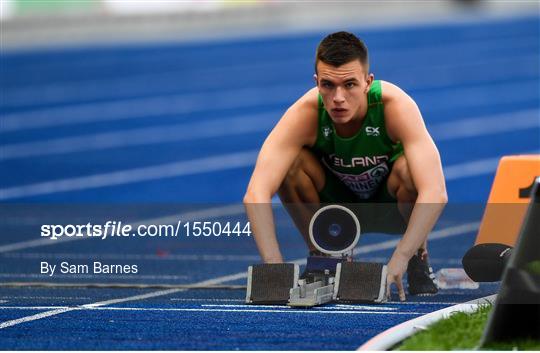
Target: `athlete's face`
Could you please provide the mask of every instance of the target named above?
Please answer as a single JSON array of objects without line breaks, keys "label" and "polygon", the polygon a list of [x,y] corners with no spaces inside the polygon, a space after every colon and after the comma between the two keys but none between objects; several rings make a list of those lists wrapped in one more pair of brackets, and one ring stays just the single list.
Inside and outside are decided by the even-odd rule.
[{"label": "athlete's face", "polygon": [[337,67],[319,61],[317,65],[317,72],[315,79],[326,109],[335,124],[346,124],[357,118],[363,117],[367,111],[367,94],[373,79],[373,75],[366,72],[364,67],[359,60],[355,60]]}]

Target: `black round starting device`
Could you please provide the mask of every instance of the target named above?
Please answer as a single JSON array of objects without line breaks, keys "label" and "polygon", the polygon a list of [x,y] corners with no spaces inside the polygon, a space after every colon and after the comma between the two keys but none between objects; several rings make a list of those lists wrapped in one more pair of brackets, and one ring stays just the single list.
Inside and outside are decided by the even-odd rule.
[{"label": "black round starting device", "polygon": [[310,239],[314,246],[320,251],[326,254],[333,255],[345,255],[353,250],[360,238],[360,224],[358,219],[354,213],[346,207],[339,205],[328,205],[318,210],[312,218],[309,227],[309,233]]}]

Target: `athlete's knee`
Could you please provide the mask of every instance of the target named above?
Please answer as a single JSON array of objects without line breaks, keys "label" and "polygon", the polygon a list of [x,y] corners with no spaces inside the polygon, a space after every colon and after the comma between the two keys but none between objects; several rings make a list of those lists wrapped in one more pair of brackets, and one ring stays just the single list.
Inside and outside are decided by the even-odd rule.
[{"label": "athlete's knee", "polygon": [[302,172],[302,161],[300,156],[298,156],[293,163],[287,172],[280,186],[279,191],[280,193],[287,192],[292,189],[296,189],[300,183],[300,176]]},{"label": "athlete's knee", "polygon": [[286,174],[284,179],[281,184],[279,191],[280,195],[284,193],[288,193],[292,190],[302,190],[315,189],[316,191],[320,191],[324,185],[324,171],[315,157],[308,149],[302,149],[298,156],[293,163]]},{"label": "athlete's knee", "polygon": [[417,197],[417,190],[414,184],[406,158],[402,155],[394,162],[391,174],[388,180],[388,189],[391,194],[399,201],[406,202],[414,202]]}]

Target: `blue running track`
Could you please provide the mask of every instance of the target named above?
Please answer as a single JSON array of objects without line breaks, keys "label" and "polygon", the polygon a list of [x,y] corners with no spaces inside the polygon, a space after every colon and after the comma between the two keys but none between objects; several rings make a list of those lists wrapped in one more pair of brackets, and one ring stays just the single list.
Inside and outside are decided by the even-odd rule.
[{"label": "blue running track", "polygon": [[[253,240],[245,237],[162,239],[118,239],[45,242],[38,238],[39,214],[84,210],[119,217],[125,211],[132,220],[154,220],[164,216],[226,222],[245,220],[240,203],[261,143],[287,107],[312,86],[313,51],[325,32],[282,36],[202,42],[77,48],[1,53],[0,150],[0,201],[4,217],[19,210],[18,216],[0,224],[0,282],[48,282],[48,276],[39,274],[40,261],[83,263],[90,261],[137,264],[141,270],[136,276],[57,275],[56,282],[148,284],[244,284],[246,266],[259,261]],[[472,245],[499,158],[504,155],[539,152],[540,22],[537,16],[443,24],[356,30],[370,48],[374,77],[398,84],[416,100],[440,151],[447,180],[451,209],[462,210],[441,220],[432,235],[430,250],[433,269],[460,267],[461,256]],[[285,307],[245,306],[243,290],[223,289],[82,288],[0,287],[0,348],[10,350],[179,349],[352,350],[388,327],[450,305],[496,292],[497,284],[474,289],[448,289],[433,297],[409,297],[407,302],[368,306],[334,305],[308,310],[296,310]],[[306,256],[305,245],[283,210],[276,204],[278,235],[286,260],[300,260]],[[370,261],[387,261],[397,240],[396,236],[369,233],[363,237],[356,257]]]}]

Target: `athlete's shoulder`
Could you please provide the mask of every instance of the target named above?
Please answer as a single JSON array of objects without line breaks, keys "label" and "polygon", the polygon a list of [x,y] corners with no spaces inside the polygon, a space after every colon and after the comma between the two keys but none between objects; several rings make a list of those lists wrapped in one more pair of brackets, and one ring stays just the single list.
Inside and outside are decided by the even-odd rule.
[{"label": "athlete's shoulder", "polygon": [[314,87],[309,90],[295,103],[300,109],[304,110],[313,111],[317,111],[318,107],[319,96],[319,92],[317,87]]},{"label": "athlete's shoulder", "polygon": [[304,120],[312,120],[317,118],[318,112],[318,89],[319,88],[315,87],[309,90],[294,103],[290,106],[288,110],[286,115],[293,116],[298,119]]},{"label": "athlete's shoulder", "polygon": [[388,135],[392,141],[404,141],[405,137],[409,135],[408,131],[420,131],[423,121],[420,111],[416,103],[406,92],[396,85],[389,82],[382,81],[382,100],[384,104],[384,110],[386,129]]},{"label": "athlete's shoulder", "polygon": [[390,82],[381,80],[382,101],[385,104],[392,102],[397,102],[405,100],[412,100],[412,98],[402,89],[398,86]]},{"label": "athlete's shoulder", "polygon": [[318,103],[318,90],[316,87],[309,90],[294,103],[289,107],[276,126],[274,130],[275,131],[282,136],[286,136],[288,141],[294,141],[302,145],[311,146],[315,143],[317,135]]}]

